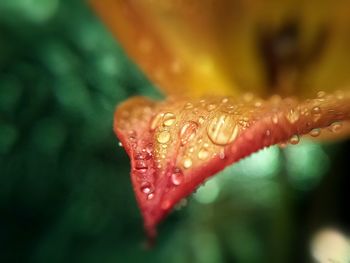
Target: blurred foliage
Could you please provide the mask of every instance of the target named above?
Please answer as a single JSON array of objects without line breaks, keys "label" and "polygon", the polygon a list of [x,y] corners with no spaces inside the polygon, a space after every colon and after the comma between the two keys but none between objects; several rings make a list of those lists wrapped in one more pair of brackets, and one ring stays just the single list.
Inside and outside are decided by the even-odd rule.
[{"label": "blurred foliage", "polygon": [[118,146],[112,131],[114,106],[134,94],[161,98],[160,94],[127,58],[116,41],[91,11],[86,3],[78,0],[1,0],[0,5],[0,235],[0,262],[201,262],[308,262],[308,241],[314,229],[330,223],[349,228],[349,218],[344,211],[348,209],[345,201],[349,196],[344,187],[350,185],[345,172],[349,147],[347,142],[323,146],[309,142],[282,150],[277,147],[262,151],[229,168],[200,188],[190,201],[190,205],[179,212],[175,211],[161,227],[158,243],[152,251],[142,249],[143,233],[141,220],[131,188],[128,160],[122,148]]}]

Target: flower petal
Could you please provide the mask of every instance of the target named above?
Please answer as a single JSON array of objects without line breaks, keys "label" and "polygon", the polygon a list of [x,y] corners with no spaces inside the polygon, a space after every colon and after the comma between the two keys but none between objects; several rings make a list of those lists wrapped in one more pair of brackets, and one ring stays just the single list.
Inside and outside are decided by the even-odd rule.
[{"label": "flower petal", "polygon": [[170,98],[163,102],[155,102],[141,97],[133,98],[120,105],[115,114],[114,129],[130,157],[132,169],[131,176],[137,200],[143,216],[146,230],[150,237],[156,237],[156,226],[170,211],[175,204],[190,194],[209,177],[231,164],[262,148],[289,140],[291,144],[299,143],[299,136],[306,134],[317,136],[321,133],[319,129],[327,129],[335,133],[341,130],[342,124],[350,119],[350,93],[337,92],[333,94],[323,94],[314,99],[309,99],[302,101],[292,98],[282,99],[278,96],[274,96],[267,100],[262,100],[250,94],[246,94],[239,98],[227,97],[214,97],[198,99]]},{"label": "flower petal", "polygon": [[350,1],[311,1],[203,0],[164,0],[160,1],[140,0],[92,0],[94,7],[130,55],[157,86],[168,94],[195,96],[212,95],[233,95],[249,91],[262,96],[266,96],[277,93],[284,96],[297,95],[301,97],[311,96],[319,90],[331,92],[337,89],[349,89],[350,79],[348,70],[350,66],[350,40],[349,35],[350,13]]}]

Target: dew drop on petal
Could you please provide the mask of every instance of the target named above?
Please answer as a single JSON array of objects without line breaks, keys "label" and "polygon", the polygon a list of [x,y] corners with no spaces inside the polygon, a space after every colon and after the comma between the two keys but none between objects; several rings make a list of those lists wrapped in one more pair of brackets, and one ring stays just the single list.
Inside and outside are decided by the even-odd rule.
[{"label": "dew drop on petal", "polygon": [[313,129],[309,132],[309,134],[310,136],[315,137],[319,136],[321,133],[321,129],[317,128]]},{"label": "dew drop on petal", "polygon": [[299,120],[300,114],[299,110],[295,109],[291,109],[286,115],[287,120],[292,124],[296,123]]},{"label": "dew drop on petal", "polygon": [[316,107],[313,107],[311,111],[313,115],[314,114],[320,114],[321,112],[321,108],[318,106],[314,106]]},{"label": "dew drop on petal", "polygon": [[158,142],[163,144],[168,142],[170,139],[170,133],[167,131],[164,131],[160,132],[157,136],[157,140]]},{"label": "dew drop on petal", "polygon": [[192,165],[192,160],[189,158],[185,158],[183,162],[183,167],[186,169],[190,168]]},{"label": "dew drop on petal", "polygon": [[198,118],[198,122],[201,124],[204,123],[205,119],[205,117],[201,116]]},{"label": "dew drop on petal", "polygon": [[224,98],[223,98],[221,102],[223,103],[227,103],[228,102],[228,98],[226,97]]},{"label": "dew drop on petal", "polygon": [[279,121],[278,116],[277,114],[274,114],[271,119],[272,119],[272,123],[277,124],[278,124]]},{"label": "dew drop on petal", "polygon": [[175,168],[173,173],[171,175],[171,180],[173,184],[177,186],[181,184],[183,182],[184,178],[183,172],[179,168]]},{"label": "dew drop on petal", "polygon": [[172,112],[168,112],[164,114],[163,119],[163,125],[166,126],[170,126],[174,124],[176,120],[175,114],[171,113]]},{"label": "dew drop on petal", "polygon": [[149,182],[143,182],[141,185],[141,186],[140,190],[145,194],[149,195],[149,194],[153,193],[154,189],[153,185]]},{"label": "dew drop on petal", "polygon": [[120,147],[124,147],[123,146],[122,142],[118,142],[118,146]]},{"label": "dew drop on petal", "polygon": [[211,111],[217,108],[217,105],[215,104],[211,104],[207,105],[206,109],[210,112]]},{"label": "dew drop on petal", "polygon": [[189,109],[193,108],[193,104],[189,102],[185,104],[184,109]]},{"label": "dew drop on petal", "polygon": [[326,94],[327,93],[323,91],[319,91],[318,93],[317,91],[317,97],[319,98],[323,98]]},{"label": "dew drop on petal", "polygon": [[209,156],[209,151],[207,149],[203,148],[199,150],[198,154],[198,158],[201,160],[206,160]]},{"label": "dew drop on petal", "polygon": [[338,133],[341,129],[342,127],[342,123],[340,122],[335,122],[331,124],[329,128],[330,128],[330,131],[334,133]]},{"label": "dew drop on petal", "polygon": [[158,124],[163,116],[164,114],[165,113],[160,113],[155,116],[153,118],[151,122],[150,129],[152,131],[156,129],[158,125]]},{"label": "dew drop on petal", "polygon": [[147,200],[150,200],[154,198],[154,193],[151,193],[147,195]]},{"label": "dew drop on petal", "polygon": [[196,134],[198,128],[198,124],[196,122],[192,121],[187,121],[182,127],[180,131],[180,135],[181,145],[184,145],[194,138],[194,137]]},{"label": "dew drop on petal", "polygon": [[147,171],[148,167],[146,161],[142,160],[136,160],[135,163],[135,169],[140,172],[143,173],[145,173]]},{"label": "dew drop on petal", "polygon": [[289,140],[290,144],[291,144],[295,145],[299,143],[300,139],[299,135],[293,135]]},{"label": "dew drop on petal", "polygon": [[224,145],[228,144],[232,142],[237,138],[238,132],[238,126],[236,125],[236,121],[229,115],[227,114],[222,113],[218,114],[212,119],[207,127],[207,133],[210,140],[215,144],[220,145]]}]

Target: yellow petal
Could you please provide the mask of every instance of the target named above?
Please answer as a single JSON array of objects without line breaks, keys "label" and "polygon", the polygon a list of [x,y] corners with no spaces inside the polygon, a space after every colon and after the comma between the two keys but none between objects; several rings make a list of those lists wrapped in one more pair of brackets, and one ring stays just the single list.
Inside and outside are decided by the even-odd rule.
[{"label": "yellow petal", "polygon": [[265,1],[251,0],[247,1],[217,0],[92,0],[93,6],[115,34],[130,55],[156,85],[168,94],[195,96],[210,95],[235,95],[244,91],[251,91],[262,96],[267,96],[271,94],[307,96],[313,96],[317,90],[330,91],[338,89],[348,90],[350,86],[350,25],[350,1],[281,1],[273,0]]}]

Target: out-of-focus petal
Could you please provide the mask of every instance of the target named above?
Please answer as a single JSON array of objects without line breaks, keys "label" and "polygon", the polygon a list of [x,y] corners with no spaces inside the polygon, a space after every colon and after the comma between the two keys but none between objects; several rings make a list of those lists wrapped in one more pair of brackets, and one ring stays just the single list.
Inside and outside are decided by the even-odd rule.
[{"label": "out-of-focus petal", "polygon": [[132,169],[131,176],[137,200],[143,215],[146,230],[151,237],[155,237],[155,229],[160,220],[166,216],[175,204],[192,192],[209,177],[231,164],[260,149],[279,143],[288,141],[292,144],[299,143],[299,136],[307,134],[317,137],[322,129],[328,129],[335,133],[341,130],[342,122],[350,119],[350,93],[337,92],[333,94],[323,94],[313,99],[300,100],[293,98],[282,99],[276,95],[265,101],[248,93],[238,98],[231,97],[211,97],[194,99],[178,98],[169,98],[163,102],[155,102],[141,97],[133,98],[119,106],[115,114],[114,129],[121,142],[130,156]]},{"label": "out-of-focus petal", "polygon": [[303,1],[213,0],[92,0],[93,6],[115,34],[131,56],[157,86],[168,94],[195,96],[212,95],[232,95],[249,91],[262,96],[277,94],[284,96],[297,95],[301,97],[311,96],[317,91],[321,90],[329,92],[338,89],[349,90],[350,80],[349,68],[350,64],[350,1]]}]

